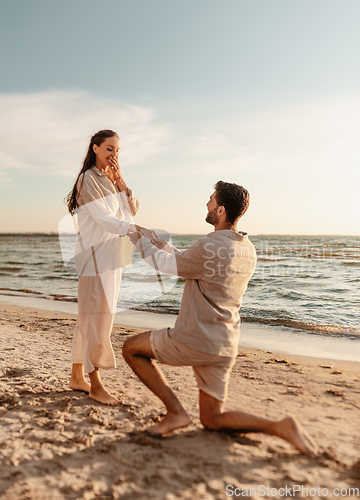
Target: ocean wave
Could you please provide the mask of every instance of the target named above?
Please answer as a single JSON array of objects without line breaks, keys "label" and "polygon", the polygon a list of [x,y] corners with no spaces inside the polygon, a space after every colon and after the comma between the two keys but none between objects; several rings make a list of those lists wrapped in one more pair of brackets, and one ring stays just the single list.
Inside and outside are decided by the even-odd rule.
[{"label": "ocean wave", "polygon": [[5,292],[7,291],[20,293],[24,294],[43,295],[43,293],[41,292],[36,291],[28,289],[22,289],[4,288],[0,288],[0,294],[3,290]]},{"label": "ocean wave", "polygon": [[257,248],[258,260],[286,260],[291,259],[324,260],[342,260],[351,259],[360,260],[360,249],[350,249],[342,250],[324,247],[311,247],[307,246],[301,247],[294,247],[284,245],[286,246],[280,247],[270,246]]},{"label": "ocean wave", "polygon": [[67,274],[63,274],[65,275],[55,276],[44,276],[42,279],[49,281],[58,280],[69,280],[76,281],[78,280],[78,276],[77,275],[75,276]]},{"label": "ocean wave", "polygon": [[72,302],[76,303],[78,302],[77,298],[59,294],[53,294],[50,296],[44,298],[48,298],[50,300],[56,300],[66,302]]},{"label": "ocean wave", "polygon": [[159,281],[160,278],[163,281],[173,280],[177,280],[177,277],[173,275],[162,274],[162,273],[158,275],[152,274],[144,275],[146,274],[138,273],[123,273],[122,280],[126,280],[133,281],[149,283],[155,283]]},{"label": "ocean wave", "polygon": [[299,292],[291,291],[283,291],[279,290],[275,292],[277,293],[277,295],[283,298],[287,299],[300,300],[305,300],[309,298],[304,294]]},{"label": "ocean wave", "polygon": [[[139,311],[146,312],[150,312],[160,314],[164,314],[162,313],[176,315],[179,313],[179,309],[175,307],[170,307],[152,306],[148,304],[145,306],[134,304],[132,308]],[[129,302],[125,304],[129,305]]]},{"label": "ocean wave", "polygon": [[241,320],[244,322],[256,323],[289,328],[299,330],[305,330],[310,333],[328,335],[335,335],[360,340],[360,331],[354,328],[335,325],[324,325],[308,323],[289,319],[280,319],[282,318],[275,319],[241,316]]},{"label": "ocean wave", "polygon": [[257,261],[260,262],[276,262],[288,260],[286,258],[274,257],[267,257],[257,255]]},{"label": "ocean wave", "polygon": [[[36,291],[27,289],[18,289],[4,288],[0,288],[0,295],[7,295],[25,297],[29,295],[36,295],[38,298],[50,300],[57,300],[65,302],[77,302],[77,297],[71,297],[67,295],[57,294],[48,294],[41,292]],[[10,292],[12,293],[5,293]]]}]

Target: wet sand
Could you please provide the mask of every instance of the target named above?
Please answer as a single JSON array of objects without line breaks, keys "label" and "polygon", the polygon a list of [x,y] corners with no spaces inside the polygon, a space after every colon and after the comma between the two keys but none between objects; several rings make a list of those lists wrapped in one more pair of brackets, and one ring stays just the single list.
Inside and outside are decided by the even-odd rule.
[{"label": "wet sand", "polygon": [[[231,378],[227,409],[237,408],[279,420],[289,413],[295,415],[320,446],[321,454],[314,458],[300,454],[288,444],[277,438],[254,433],[250,434],[210,432],[203,429],[198,419],[198,392],[191,368],[164,367],[164,372],[192,419],[192,425],[165,438],[150,437],[143,430],[165,412],[162,403],[141,384],[122,359],[121,346],[126,339],[141,329],[115,326],[112,338],[118,365],[116,370],[101,373],[105,384],[123,403],[117,408],[106,407],[92,400],[84,393],[70,391],[68,384],[71,367],[69,363],[72,335],[76,319],[75,315],[0,304],[0,335],[1,339],[0,372],[0,498],[5,500],[32,499],[40,500],[75,499],[218,499],[246,496],[253,498],[283,498],[286,486],[290,492],[303,488],[304,497],[325,498],[335,497],[334,488],[360,488],[360,363],[301,357],[241,347]],[[340,497],[359,498],[355,491]]]}]

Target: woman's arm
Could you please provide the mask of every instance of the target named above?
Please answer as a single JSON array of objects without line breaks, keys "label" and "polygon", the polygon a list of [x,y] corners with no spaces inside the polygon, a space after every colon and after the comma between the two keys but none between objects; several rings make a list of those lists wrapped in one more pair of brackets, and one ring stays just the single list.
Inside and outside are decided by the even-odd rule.
[{"label": "woman's arm", "polygon": [[134,216],[138,213],[140,203],[137,199],[133,194],[132,190],[128,187],[121,173],[120,168],[117,157],[112,156],[109,160],[110,162],[110,167],[109,171],[105,171],[105,173],[112,182],[118,187],[119,191],[126,195],[130,210],[132,216]]},{"label": "woman's arm", "polygon": [[138,200],[133,194],[132,190],[129,187],[128,189],[128,193],[130,194],[126,194],[126,200],[128,204],[129,209],[132,216],[135,216],[137,213],[139,209],[140,204]]},{"label": "woman's arm", "polygon": [[135,226],[127,221],[116,217],[115,209],[115,205],[118,206],[118,199],[114,205],[114,212],[111,211],[112,197],[118,198],[116,194],[105,197],[101,191],[90,173],[86,173],[82,182],[79,194],[79,205],[78,212],[79,216],[82,211],[87,212],[95,222],[101,226],[106,232],[118,234],[121,236],[126,236],[131,226],[135,231]]}]

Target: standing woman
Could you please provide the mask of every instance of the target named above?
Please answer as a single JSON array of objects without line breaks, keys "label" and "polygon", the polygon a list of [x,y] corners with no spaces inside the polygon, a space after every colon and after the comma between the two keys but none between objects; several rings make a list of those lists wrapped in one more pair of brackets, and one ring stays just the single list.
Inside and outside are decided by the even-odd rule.
[{"label": "standing woman", "polygon": [[[151,236],[152,232],[133,224],[132,218],[138,211],[139,203],[126,183],[121,174],[118,162],[119,136],[111,130],[101,130],[92,137],[82,168],[66,201],[70,213],[77,216],[78,232],[75,245],[75,262],[79,276],[78,289],[78,317],[73,339],[71,360],[73,364],[70,385],[70,389],[87,391],[92,399],[108,405],[115,405],[120,402],[106,390],[102,383],[99,369],[109,370],[117,367],[110,339],[120,284],[122,267],[129,263],[127,234],[139,230],[144,236]],[[90,385],[85,380],[84,373],[89,373]]]}]

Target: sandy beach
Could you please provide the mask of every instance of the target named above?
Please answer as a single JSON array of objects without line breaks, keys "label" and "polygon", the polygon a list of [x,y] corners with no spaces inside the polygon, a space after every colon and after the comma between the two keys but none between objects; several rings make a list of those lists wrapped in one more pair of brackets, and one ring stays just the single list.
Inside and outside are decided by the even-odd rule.
[{"label": "sandy beach", "polygon": [[202,428],[198,416],[198,392],[191,368],[163,368],[169,381],[192,418],[192,425],[165,438],[152,438],[143,430],[164,411],[162,403],[141,384],[122,359],[121,347],[125,339],[141,330],[115,325],[112,338],[118,365],[116,370],[101,373],[106,386],[123,402],[118,408],[106,407],[90,399],[86,394],[69,390],[71,340],[76,319],[75,315],[0,304],[1,365],[0,370],[0,498],[5,500],[32,499],[42,500],[73,499],[221,499],[244,496],[255,498],[282,498],[286,496],[321,498],[339,497],[359,498],[360,484],[360,364],[296,356],[241,347],[231,378],[227,409],[238,408],[279,420],[289,413],[295,415],[320,446],[321,454],[313,459],[301,454],[280,439],[259,434],[231,434],[207,431]]}]

